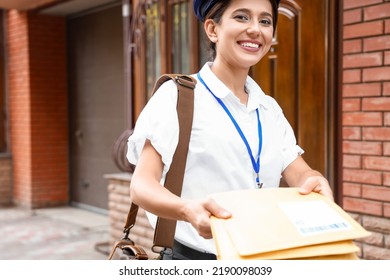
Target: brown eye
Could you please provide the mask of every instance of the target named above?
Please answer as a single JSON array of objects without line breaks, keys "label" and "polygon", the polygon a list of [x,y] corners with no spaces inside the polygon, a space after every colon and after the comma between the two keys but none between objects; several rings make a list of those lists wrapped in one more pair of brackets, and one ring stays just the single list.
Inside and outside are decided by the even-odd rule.
[{"label": "brown eye", "polygon": [[244,15],[236,15],[234,18],[240,21],[247,21],[248,19],[248,17]]},{"label": "brown eye", "polygon": [[263,19],[259,21],[261,22],[260,23],[263,25],[272,25],[272,21],[268,19]]}]

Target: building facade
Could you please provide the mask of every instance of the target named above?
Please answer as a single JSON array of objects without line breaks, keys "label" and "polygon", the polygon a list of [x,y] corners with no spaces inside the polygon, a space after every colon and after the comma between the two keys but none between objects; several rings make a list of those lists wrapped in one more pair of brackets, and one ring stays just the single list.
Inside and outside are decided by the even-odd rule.
[{"label": "building facade", "polygon": [[342,64],[343,74],[341,96],[342,94],[342,154],[343,158],[342,173],[342,204],[344,209],[354,214],[363,226],[370,230],[373,234],[362,242],[363,251],[366,258],[375,258],[390,259],[390,229],[390,219],[389,213],[390,191],[389,172],[390,168],[389,145],[390,133],[389,120],[390,98],[389,94],[390,66],[390,49],[390,3],[386,1],[360,1],[344,0],[343,13],[343,51]]},{"label": "building facade", "polygon": [[[131,129],[138,115],[147,101],[154,81],[162,72],[195,73],[208,58],[202,30],[192,13],[192,1],[122,0],[43,1],[5,0],[0,2],[1,13],[0,57],[0,204],[36,208],[66,205],[70,204],[105,213],[114,202],[109,200],[105,175],[121,172],[111,158],[124,157],[115,140],[126,129]],[[358,242],[361,248],[361,257],[369,259],[390,259],[390,3],[385,0],[281,0],[279,22],[273,46],[268,56],[252,69],[251,74],[264,90],[277,99],[293,127],[300,145],[306,150],[305,159],[328,178],[334,190],[336,202],[374,234]],[[120,202],[124,199],[115,194],[111,196]]]}]

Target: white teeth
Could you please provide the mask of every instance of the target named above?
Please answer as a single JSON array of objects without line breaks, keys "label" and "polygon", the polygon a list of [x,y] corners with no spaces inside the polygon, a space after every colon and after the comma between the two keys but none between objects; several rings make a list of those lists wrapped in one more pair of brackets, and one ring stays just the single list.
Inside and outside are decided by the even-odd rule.
[{"label": "white teeth", "polygon": [[259,48],[259,45],[254,43],[246,42],[241,44],[243,47],[257,48]]}]

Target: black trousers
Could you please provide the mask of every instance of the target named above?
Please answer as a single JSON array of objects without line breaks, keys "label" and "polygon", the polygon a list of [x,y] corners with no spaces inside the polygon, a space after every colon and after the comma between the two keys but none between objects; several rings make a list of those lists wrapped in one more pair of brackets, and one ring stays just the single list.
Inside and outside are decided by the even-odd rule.
[{"label": "black trousers", "polygon": [[163,253],[162,259],[165,260],[216,260],[216,255],[208,253],[204,253],[191,248],[184,245],[180,243],[175,240],[174,242],[173,249],[173,253],[171,254]]}]

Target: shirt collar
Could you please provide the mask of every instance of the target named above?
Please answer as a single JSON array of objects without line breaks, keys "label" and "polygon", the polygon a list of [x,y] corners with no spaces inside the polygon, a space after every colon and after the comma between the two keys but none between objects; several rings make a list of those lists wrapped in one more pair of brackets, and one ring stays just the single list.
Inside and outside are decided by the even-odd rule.
[{"label": "shirt collar", "polygon": [[246,85],[248,92],[249,95],[247,107],[248,111],[254,110],[258,108],[261,106],[268,110],[269,106],[269,102],[267,96],[256,82],[249,76],[247,78]]},{"label": "shirt collar", "polygon": [[[199,73],[204,81],[210,89],[218,98],[222,99],[226,97],[230,94],[233,94],[227,86],[221,81],[218,78],[211,70],[212,62],[207,62],[202,68]],[[263,106],[266,110],[269,106],[266,95],[259,86],[252,78],[248,76],[246,82],[246,87],[248,91],[248,99],[247,110],[250,111],[254,110],[262,106]]]},{"label": "shirt collar", "polygon": [[200,71],[200,74],[202,78],[211,91],[215,94],[214,95],[221,99],[225,98],[227,96],[231,93],[230,89],[221,81],[218,78],[211,70],[212,62],[207,62],[202,68]]}]

